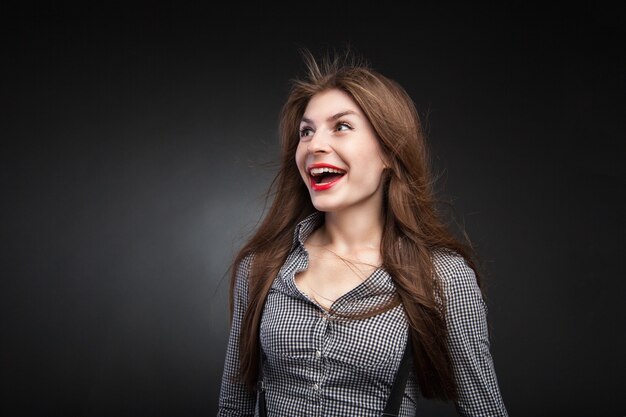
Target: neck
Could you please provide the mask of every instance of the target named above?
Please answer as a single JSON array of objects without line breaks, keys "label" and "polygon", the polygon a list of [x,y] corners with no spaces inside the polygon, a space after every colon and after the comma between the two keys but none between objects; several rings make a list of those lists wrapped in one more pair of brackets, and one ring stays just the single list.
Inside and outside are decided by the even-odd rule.
[{"label": "neck", "polygon": [[382,238],[383,224],[383,218],[381,210],[352,210],[337,212],[329,212],[325,213],[325,219],[323,235],[324,244],[331,246],[337,251],[344,254],[355,253],[365,249],[374,249],[379,250]]}]

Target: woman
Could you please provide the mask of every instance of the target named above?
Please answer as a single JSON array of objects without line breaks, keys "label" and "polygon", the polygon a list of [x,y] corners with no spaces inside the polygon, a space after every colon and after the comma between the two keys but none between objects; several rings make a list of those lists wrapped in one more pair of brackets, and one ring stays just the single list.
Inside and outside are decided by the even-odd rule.
[{"label": "woman", "polygon": [[[410,369],[406,385],[401,387],[399,416],[414,416],[419,395],[454,402],[461,416],[506,416],[489,350],[485,305],[473,256],[468,245],[458,241],[446,227],[436,210],[424,138],[415,105],[401,86],[355,59],[325,59],[320,63],[305,50],[308,78],[295,81],[281,112],[280,133],[282,148],[281,166],[275,181],[273,202],[260,227],[234,259],[231,286],[231,328],[219,402],[219,416],[253,416],[266,409],[269,416],[380,416],[390,397],[398,369]],[[410,347],[412,363],[400,365],[406,347]]]}]

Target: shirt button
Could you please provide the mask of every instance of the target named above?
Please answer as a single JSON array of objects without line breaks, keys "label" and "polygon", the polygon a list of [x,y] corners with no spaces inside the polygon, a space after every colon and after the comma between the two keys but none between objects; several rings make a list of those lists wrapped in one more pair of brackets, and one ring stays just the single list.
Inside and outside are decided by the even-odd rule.
[{"label": "shirt button", "polygon": [[320,350],[316,350],[315,352],[315,356],[316,358],[320,358],[321,356],[321,352]]},{"label": "shirt button", "polygon": [[313,389],[317,391],[318,389],[319,391],[319,386],[317,383],[313,385]]}]

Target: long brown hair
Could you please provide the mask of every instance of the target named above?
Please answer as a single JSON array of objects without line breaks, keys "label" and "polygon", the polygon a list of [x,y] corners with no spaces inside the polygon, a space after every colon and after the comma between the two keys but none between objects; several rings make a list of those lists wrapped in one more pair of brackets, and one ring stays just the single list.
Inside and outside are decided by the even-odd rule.
[{"label": "long brown hair", "polygon": [[434,271],[433,252],[437,250],[451,251],[463,256],[479,277],[470,243],[461,242],[448,228],[437,208],[422,125],[415,106],[408,94],[398,83],[380,74],[350,52],[344,55],[326,56],[319,62],[305,48],[302,53],[308,71],[306,78],[292,80],[291,89],[281,111],[279,129],[282,150],[279,170],[270,188],[271,206],[251,239],[240,250],[232,263],[231,292],[231,315],[236,268],[246,256],[254,255],[248,278],[248,306],[241,325],[240,344],[240,378],[248,386],[253,388],[257,378],[259,351],[259,327],[265,301],[272,283],[290,250],[296,224],[314,211],[307,189],[300,176],[293,158],[299,141],[299,125],[309,100],[317,93],[330,89],[338,89],[347,93],[360,107],[369,120],[379,139],[388,164],[384,177],[384,227],[381,245],[382,267],[392,276],[399,296],[387,306],[382,306],[381,312],[402,302],[410,328],[410,340],[413,344],[414,364],[421,392],[426,397],[453,401],[458,396],[447,339],[444,299],[441,286]]}]

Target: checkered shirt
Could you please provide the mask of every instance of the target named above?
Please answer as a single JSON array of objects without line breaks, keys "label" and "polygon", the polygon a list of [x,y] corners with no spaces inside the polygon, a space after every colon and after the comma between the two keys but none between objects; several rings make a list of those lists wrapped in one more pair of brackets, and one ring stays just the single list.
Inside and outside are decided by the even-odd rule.
[{"label": "checkered shirt", "polygon": [[[308,267],[308,255],[302,243],[323,220],[322,213],[314,213],[299,223],[295,231],[292,250],[274,281],[267,298],[261,322],[260,339],[264,357],[264,377],[268,416],[302,417],[307,416],[330,417],[379,417],[384,408],[407,341],[408,327],[403,308],[399,306],[370,318],[357,320],[345,320],[325,310],[296,287],[294,275]],[[437,251],[434,258],[436,271],[442,282],[446,301],[449,346],[460,397],[455,407],[461,416],[508,416],[498,386],[490,351],[486,318],[487,310],[473,271],[461,257]],[[237,416],[257,416],[256,395],[236,380],[239,363],[238,354],[241,323],[247,303],[247,276],[251,261],[249,256],[238,266],[234,296],[234,310],[223,373],[219,404],[218,417]],[[391,276],[380,267],[364,282],[335,301],[333,309],[339,313],[354,313],[388,300],[394,295],[395,289]],[[399,415],[403,417],[415,416],[419,390],[415,373],[410,371]]]}]

